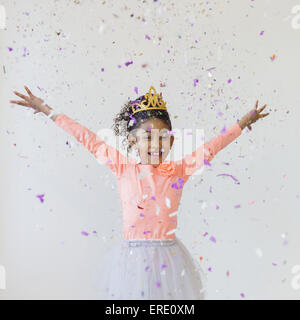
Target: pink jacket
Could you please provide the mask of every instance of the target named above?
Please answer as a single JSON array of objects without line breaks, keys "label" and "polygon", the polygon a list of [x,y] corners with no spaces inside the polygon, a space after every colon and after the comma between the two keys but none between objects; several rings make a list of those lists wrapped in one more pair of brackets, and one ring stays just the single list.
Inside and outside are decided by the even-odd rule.
[{"label": "pink jacket", "polygon": [[109,145],[96,134],[70,118],[64,114],[59,114],[54,122],[67,132],[71,134],[91,152],[99,162],[108,166],[118,180],[118,189],[121,200],[123,211],[123,239],[174,239],[177,226],[177,212],[182,194],[183,188],[190,175],[213,159],[216,154],[234,140],[241,134],[242,130],[237,123],[228,128],[225,133],[219,134],[196,149],[191,155],[187,155],[181,160],[161,164],[156,168],[151,165],[145,165],[138,163],[132,158],[126,157],[113,147]]}]

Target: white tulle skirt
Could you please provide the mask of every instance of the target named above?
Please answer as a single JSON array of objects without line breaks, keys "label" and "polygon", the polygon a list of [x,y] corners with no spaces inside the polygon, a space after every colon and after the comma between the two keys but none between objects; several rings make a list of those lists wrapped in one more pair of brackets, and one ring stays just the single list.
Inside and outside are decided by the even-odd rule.
[{"label": "white tulle skirt", "polygon": [[94,287],[96,291],[96,299],[107,300],[171,300],[175,299],[190,300],[203,300],[205,297],[206,277],[198,262],[194,259],[181,240],[176,237],[171,240],[122,240],[118,243],[113,245],[106,253],[94,272]]}]

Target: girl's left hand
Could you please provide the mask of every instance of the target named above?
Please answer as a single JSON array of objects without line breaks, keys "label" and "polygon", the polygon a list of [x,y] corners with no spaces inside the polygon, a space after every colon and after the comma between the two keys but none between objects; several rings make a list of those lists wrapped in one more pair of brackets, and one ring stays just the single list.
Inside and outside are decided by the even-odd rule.
[{"label": "girl's left hand", "polygon": [[268,115],[269,115],[269,113],[263,114],[260,113],[265,109],[266,105],[266,104],[262,107],[258,109],[257,110],[258,104],[258,99],[256,102],[255,108],[252,110],[241,119],[240,123],[243,127],[247,126],[249,130],[252,130],[251,124],[252,124],[258,120],[258,119],[263,118]]}]

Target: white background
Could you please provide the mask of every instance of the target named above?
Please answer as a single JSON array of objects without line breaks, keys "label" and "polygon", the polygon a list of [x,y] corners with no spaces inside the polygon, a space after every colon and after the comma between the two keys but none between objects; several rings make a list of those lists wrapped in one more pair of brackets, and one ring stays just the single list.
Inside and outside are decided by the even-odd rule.
[{"label": "white background", "polygon": [[[292,272],[293,266],[300,265],[299,240],[300,209],[299,138],[300,100],[299,96],[300,16],[291,11],[300,1],[267,0],[255,1],[156,1],[36,0],[0,2],[6,9],[6,28],[0,31],[0,79],[1,83],[0,136],[1,149],[0,204],[0,264],[6,269],[6,290],[0,289],[0,299],[95,299],[91,275],[104,252],[121,239],[122,218],[116,180],[107,167],[98,163],[93,156],[70,136],[42,114],[35,115],[24,107],[10,104],[9,99],[20,99],[12,93],[14,89],[25,94],[24,84],[52,106],[94,131],[111,127],[113,118],[126,100],[137,98],[134,87],[138,87],[140,95],[146,93],[151,85],[163,93],[174,128],[204,129],[207,140],[235,122],[252,109],[258,98],[260,106],[267,104],[264,112],[270,112],[269,116],[253,124],[252,131],[244,129],[240,137],[217,155],[201,176],[191,177],[184,190],[179,212],[177,235],[200,262],[208,278],[207,299],[300,299],[300,282]],[[233,175],[241,184],[235,184],[233,178],[216,175],[223,173]],[[43,204],[35,195],[45,194]],[[216,237],[216,243],[209,240],[210,236]],[[82,230],[88,232],[89,236],[81,235]],[[200,81],[194,87],[194,78]],[[134,61],[128,67],[126,61]]]}]

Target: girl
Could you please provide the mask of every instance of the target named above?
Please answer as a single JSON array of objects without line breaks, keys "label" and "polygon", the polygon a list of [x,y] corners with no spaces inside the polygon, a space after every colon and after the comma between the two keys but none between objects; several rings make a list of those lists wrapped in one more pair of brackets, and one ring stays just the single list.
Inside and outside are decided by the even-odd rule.
[{"label": "girl", "polygon": [[195,171],[211,161],[217,153],[238,137],[246,126],[252,131],[251,124],[269,114],[260,114],[266,105],[257,110],[258,101],[253,109],[223,133],[221,133],[199,147],[191,154],[178,161],[164,161],[172,147],[174,140],[171,123],[165,102],[162,98],[162,94],[157,94],[152,85],[149,92],[136,100],[127,102],[114,120],[114,131],[116,135],[125,135],[129,150],[135,149],[140,161],[124,156],[116,149],[109,145],[102,139],[91,131],[62,113],[58,114],[41,99],[33,95],[25,85],[28,97],[15,91],[13,92],[24,100],[10,102],[34,109],[34,113],[42,112],[52,119],[58,126],[72,135],[102,163],[106,164],[118,180],[118,189],[121,199],[123,211],[123,227],[122,231],[123,239],[107,252],[102,262],[101,267],[97,270],[99,277],[95,283],[98,299],[204,299],[205,295],[204,275],[199,263],[195,260],[179,238],[175,236],[177,224],[177,212],[184,185]]}]

